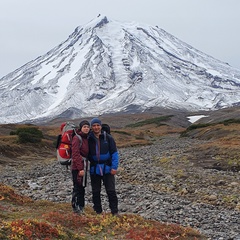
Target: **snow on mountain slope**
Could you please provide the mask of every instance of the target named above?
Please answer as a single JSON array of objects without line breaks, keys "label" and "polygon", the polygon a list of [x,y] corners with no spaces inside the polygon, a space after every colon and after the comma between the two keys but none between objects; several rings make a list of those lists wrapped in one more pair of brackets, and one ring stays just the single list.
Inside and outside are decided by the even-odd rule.
[{"label": "snow on mountain slope", "polygon": [[48,52],[7,75],[0,80],[0,88],[1,110],[0,123],[18,122],[44,118],[53,118],[61,115],[75,117],[94,116],[105,113],[139,109],[145,109],[156,106],[168,108],[186,109],[190,111],[216,109],[232,106],[239,105],[240,93],[240,71],[216,59],[197,50],[161,29],[157,27],[135,23],[124,23],[107,19],[105,16],[99,16],[85,25],[77,27],[67,40],[63,42]]}]

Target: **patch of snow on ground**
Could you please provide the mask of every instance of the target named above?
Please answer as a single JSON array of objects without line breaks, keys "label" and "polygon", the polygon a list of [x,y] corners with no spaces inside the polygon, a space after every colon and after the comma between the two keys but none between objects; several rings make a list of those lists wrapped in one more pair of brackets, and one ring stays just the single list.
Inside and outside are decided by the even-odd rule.
[{"label": "patch of snow on ground", "polygon": [[193,123],[200,119],[204,117],[208,117],[205,115],[197,115],[195,116],[191,116],[187,117],[191,123]]}]

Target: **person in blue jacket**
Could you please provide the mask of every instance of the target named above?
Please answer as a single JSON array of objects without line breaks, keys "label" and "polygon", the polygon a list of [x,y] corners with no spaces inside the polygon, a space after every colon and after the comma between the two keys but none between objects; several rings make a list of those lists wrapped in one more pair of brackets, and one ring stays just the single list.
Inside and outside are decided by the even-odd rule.
[{"label": "person in blue jacket", "polygon": [[119,163],[119,156],[115,141],[111,135],[106,133],[102,131],[102,125],[101,121],[97,118],[93,118],[91,121],[91,131],[89,135],[88,141],[89,145],[89,156],[88,158],[90,162],[90,174],[92,191],[92,195],[93,207],[96,213],[98,214],[102,213],[101,194],[101,190],[102,184],[104,185],[108,198],[110,210],[113,215],[118,215],[118,200],[115,187],[115,175],[117,171]]}]

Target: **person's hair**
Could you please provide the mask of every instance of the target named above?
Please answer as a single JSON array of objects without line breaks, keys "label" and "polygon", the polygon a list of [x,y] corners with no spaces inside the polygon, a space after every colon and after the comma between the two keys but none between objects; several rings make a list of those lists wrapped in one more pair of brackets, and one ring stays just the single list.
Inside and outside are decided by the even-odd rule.
[{"label": "person's hair", "polygon": [[84,120],[80,122],[79,126],[80,130],[81,130],[84,125],[86,125],[90,126],[90,123],[86,120]]}]

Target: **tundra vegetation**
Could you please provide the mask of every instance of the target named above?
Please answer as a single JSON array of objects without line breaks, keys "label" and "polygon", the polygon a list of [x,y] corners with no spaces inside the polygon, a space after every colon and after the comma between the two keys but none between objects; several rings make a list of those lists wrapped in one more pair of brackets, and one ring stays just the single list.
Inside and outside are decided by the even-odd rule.
[{"label": "tundra vegetation", "polygon": [[[18,194],[17,191],[10,186],[0,184],[0,239],[22,239],[24,240],[37,239],[133,239],[137,240],[144,239],[185,239],[208,239],[194,229],[176,224],[168,224],[145,219],[136,214],[122,214],[115,216],[108,214],[96,215],[88,205],[84,215],[78,215],[71,213],[71,206],[67,203],[56,203],[41,200],[35,201],[25,196]],[[239,151],[240,139],[240,119],[229,119],[222,121],[211,123],[193,124],[187,127],[172,124],[171,120],[175,115],[167,115],[165,116],[156,116],[152,117],[148,116],[132,119],[125,123],[119,120],[120,126],[116,126],[116,119],[105,119],[108,124],[112,125],[111,133],[114,137],[119,148],[148,145],[151,144],[162,137],[174,134],[180,138],[204,139],[206,141],[181,159],[181,163],[192,161],[198,165],[197,159],[204,159],[211,155],[211,164],[208,160],[208,167],[220,167],[224,171],[240,171],[240,155]],[[48,125],[35,125],[29,124],[25,125],[13,124],[8,124],[0,125],[0,173],[3,166],[9,164],[16,164],[20,167],[27,168],[31,166],[31,161],[43,161],[44,163],[51,161],[55,158],[55,143],[56,137],[59,133],[59,122],[53,122]],[[174,157],[174,155],[161,158],[157,163],[163,167],[167,167]],[[226,193],[226,207],[233,207],[232,198],[236,203],[240,200]],[[176,179],[181,179],[184,174],[182,169],[177,167],[173,174]],[[199,165],[205,165],[202,161]]]}]

